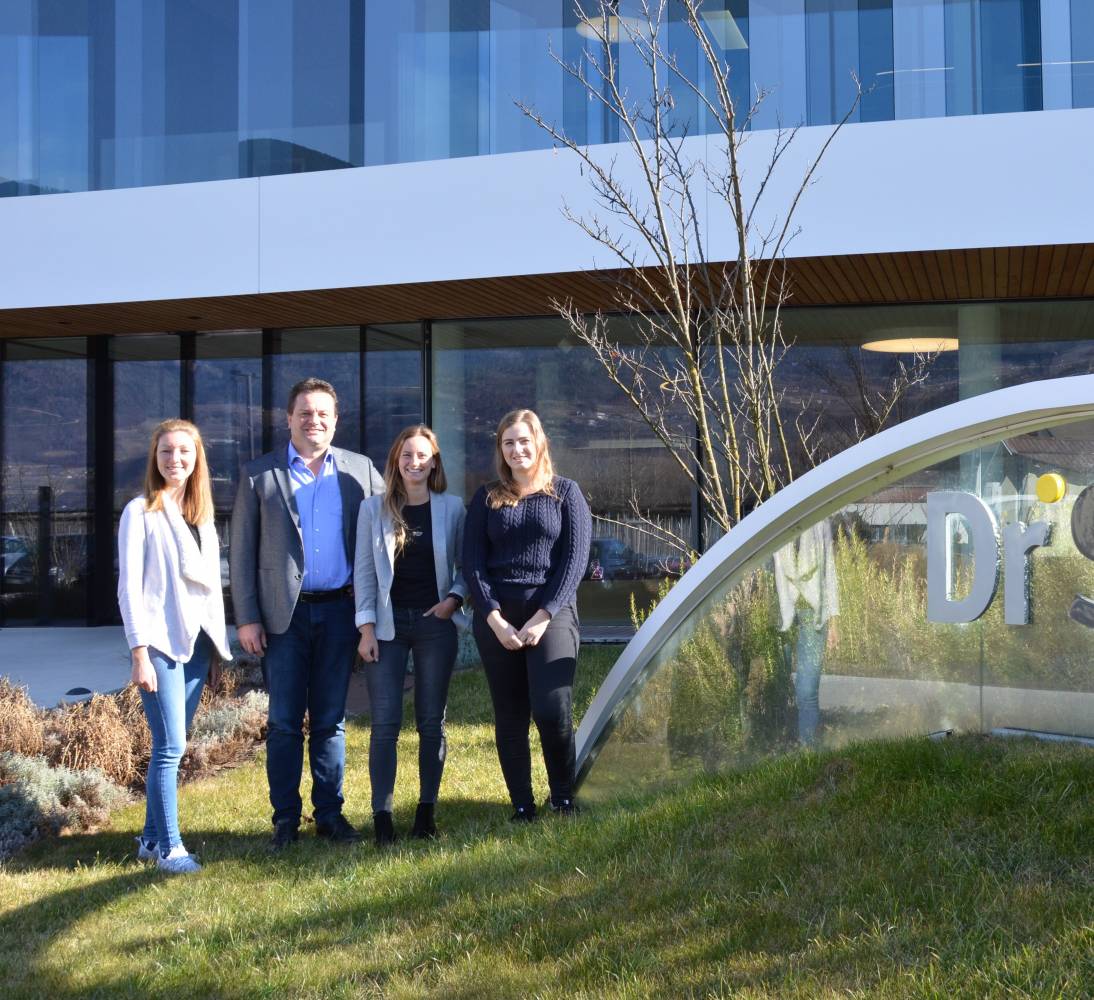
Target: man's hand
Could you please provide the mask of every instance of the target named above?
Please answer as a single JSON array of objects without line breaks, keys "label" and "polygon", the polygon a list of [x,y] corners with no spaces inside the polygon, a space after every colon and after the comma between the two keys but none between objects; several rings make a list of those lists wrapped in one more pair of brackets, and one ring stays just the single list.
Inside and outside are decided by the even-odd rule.
[{"label": "man's hand", "polygon": [[545,632],[551,620],[551,616],[544,609],[539,609],[525,624],[518,632],[518,637],[524,646],[536,646]]},{"label": "man's hand", "polygon": [[423,617],[433,616],[441,620],[449,620],[458,608],[459,604],[454,597],[449,596],[439,602],[424,612]]},{"label": "man's hand", "polygon": [[156,674],[145,646],[138,646],[131,650],[132,664],[131,679],[133,683],[146,692],[153,693],[157,691],[158,687]]},{"label": "man's hand", "polygon": [[495,609],[487,617],[487,622],[493,631],[499,642],[504,648],[513,651],[521,649],[524,643],[513,626],[501,616],[500,612]]},{"label": "man's hand", "polygon": [[378,658],[378,645],[373,624],[369,623],[359,626],[360,638],[357,650],[363,662],[376,662]]},{"label": "man's hand", "polygon": [[252,623],[238,626],[237,632],[240,643],[245,652],[257,656],[264,656],[267,646],[267,637],[264,628],[261,623]]}]

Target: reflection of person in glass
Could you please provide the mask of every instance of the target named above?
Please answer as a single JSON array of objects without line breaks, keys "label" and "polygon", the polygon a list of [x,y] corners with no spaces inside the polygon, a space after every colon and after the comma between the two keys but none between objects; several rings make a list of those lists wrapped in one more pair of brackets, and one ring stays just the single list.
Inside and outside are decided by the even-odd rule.
[{"label": "reflection of person in glass", "polygon": [[219,544],[214,525],[210,478],[200,433],[191,422],[167,419],[154,430],[145,473],[144,493],[125,506],[119,525],[119,605],[132,660],[132,680],[138,687],[153,741],[146,782],[146,818],[143,834],[137,838],[139,859],[154,860],[161,870],[178,874],[200,871],[198,860],[187,851],[180,836],[177,813],[177,774],[190,726],[214,655],[230,661],[221,587]]},{"label": "reflection of person in glass", "polygon": [[798,739],[804,745],[812,745],[815,741],[819,717],[819,689],[825,649],[835,638],[829,621],[839,613],[832,531],[828,521],[824,520],[812,526],[778,551],[774,556],[775,579],[779,605],[782,631],[788,632],[796,623],[798,627],[795,676],[795,690],[798,715]]},{"label": "reflection of person in glass", "polygon": [[386,493],[365,499],[360,506],[354,572],[356,622],[360,635],[358,650],[365,663],[371,713],[369,764],[376,845],[383,846],[395,841],[392,812],[397,762],[397,742],[402,720],[404,685],[410,652],[414,658],[414,708],[419,741],[419,799],[411,836],[430,839],[436,835],[434,810],[446,756],[445,711],[449,686],[458,650],[457,624],[467,626],[461,610],[467,589],[456,567],[461,554],[465,510],[461,499],[444,492],[447,484],[437,440],[430,428],[418,424],[400,431],[389,452],[384,474]]},{"label": "reflection of person in glass", "polygon": [[496,433],[495,461],[498,480],[479,489],[469,505],[464,541],[463,568],[475,607],[473,633],[483,662],[495,713],[495,734],[500,763],[517,822],[532,821],[536,813],[531,777],[529,726],[534,719],[540,735],[550,789],[550,808],[565,815],[574,812],[575,746],[572,718],[572,693],[579,642],[576,596],[578,585],[588,566],[591,534],[591,512],[576,482],[554,475],[548,441],[536,413],[521,408],[503,416]]}]

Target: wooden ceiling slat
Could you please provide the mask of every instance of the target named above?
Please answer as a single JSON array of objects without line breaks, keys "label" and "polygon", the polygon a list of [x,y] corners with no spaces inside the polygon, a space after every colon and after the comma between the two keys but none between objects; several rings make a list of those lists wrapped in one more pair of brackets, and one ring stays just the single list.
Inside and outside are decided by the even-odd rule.
[{"label": "wooden ceiling slat", "polygon": [[878,302],[887,302],[898,301],[888,272],[881,260],[875,255],[864,255],[863,258],[873,277],[874,283],[878,290]]},{"label": "wooden ceiling slat", "polygon": [[[0,337],[27,337],[229,329],[401,323],[430,319],[465,319],[512,316],[552,315],[551,298],[570,299],[582,311],[611,306],[610,283],[613,272],[574,272],[443,282],[422,282],[376,287],[344,288],[206,298],[0,310]],[[995,248],[790,259],[787,263],[795,306],[1083,296],[1094,296],[1094,243],[1065,246]],[[712,265],[720,281],[724,265]]]},{"label": "wooden ceiling slat", "polygon": [[952,255],[947,251],[940,251],[932,254],[933,265],[940,275],[945,296],[950,300],[955,300],[961,297],[958,292],[955,268],[956,255]]},{"label": "wooden ceiling slat", "polygon": [[949,259],[951,263],[955,293],[953,298],[962,299],[968,299],[973,297],[970,287],[968,264],[965,251],[955,251],[949,254]]}]

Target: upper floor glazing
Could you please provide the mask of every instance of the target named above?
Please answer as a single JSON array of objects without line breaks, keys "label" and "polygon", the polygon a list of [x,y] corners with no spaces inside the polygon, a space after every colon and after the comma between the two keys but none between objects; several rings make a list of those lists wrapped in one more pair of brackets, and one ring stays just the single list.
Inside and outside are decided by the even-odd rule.
[{"label": "upper floor glazing", "polygon": [[[303,0],[5,0],[0,5],[0,196],[106,189],[255,176],[536,149],[550,146],[550,138],[515,106],[520,99],[583,144],[616,141],[615,123],[556,62],[602,57],[595,36],[574,12],[572,0]],[[757,128],[837,122],[853,103],[855,76],[866,90],[851,120],[868,121],[1094,106],[1094,4],[1087,0],[706,0],[703,22],[730,68],[730,87],[743,107],[761,90],[770,92],[751,123]],[[701,59],[675,0],[668,0],[666,30],[670,46],[703,86]],[[625,88],[640,97],[644,75],[624,30],[612,52]],[[708,130],[695,98],[679,94],[678,119],[692,134]],[[620,0],[619,16],[633,16],[639,0]]]}]

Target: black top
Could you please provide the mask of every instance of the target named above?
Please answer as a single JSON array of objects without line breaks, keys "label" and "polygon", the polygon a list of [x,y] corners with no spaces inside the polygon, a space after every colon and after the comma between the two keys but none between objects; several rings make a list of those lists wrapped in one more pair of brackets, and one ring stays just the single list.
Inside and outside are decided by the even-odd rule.
[{"label": "black top", "polygon": [[402,514],[408,530],[407,542],[402,552],[396,556],[391,594],[392,605],[416,608],[429,608],[438,603],[438,597],[432,533],[431,504],[429,500],[419,505],[404,505]]},{"label": "black top", "polygon": [[477,612],[484,615],[499,607],[498,597],[525,596],[533,590],[540,607],[552,616],[575,601],[578,585],[588,565],[591,536],[591,514],[579,487],[573,480],[557,477],[553,480],[554,496],[538,493],[522,498],[516,505],[491,509],[487,501],[488,486],[480,488],[472,499],[465,524],[462,568]]},{"label": "black top", "polygon": [[201,549],[201,541],[199,527],[188,522],[185,522],[198,546],[199,550]]}]

